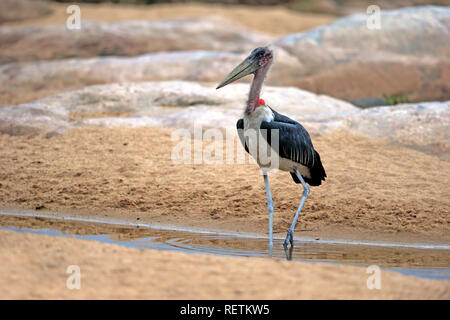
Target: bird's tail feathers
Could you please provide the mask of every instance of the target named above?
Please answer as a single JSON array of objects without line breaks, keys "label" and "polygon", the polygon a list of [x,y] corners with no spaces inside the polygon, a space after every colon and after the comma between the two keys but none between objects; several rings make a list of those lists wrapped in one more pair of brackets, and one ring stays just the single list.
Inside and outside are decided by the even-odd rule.
[{"label": "bird's tail feathers", "polygon": [[[317,186],[321,185],[322,181],[324,181],[327,176],[324,168],[321,162],[320,156],[318,152],[314,150],[315,154],[314,165],[310,168],[310,178],[303,176],[302,176],[306,183],[307,183],[311,186]],[[295,183],[299,184],[301,182],[294,172],[291,172],[291,175]]]}]

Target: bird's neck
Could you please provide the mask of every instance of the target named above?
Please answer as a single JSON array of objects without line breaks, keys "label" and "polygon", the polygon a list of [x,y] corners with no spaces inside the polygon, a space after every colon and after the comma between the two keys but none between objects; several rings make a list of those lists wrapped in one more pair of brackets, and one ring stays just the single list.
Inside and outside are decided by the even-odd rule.
[{"label": "bird's neck", "polygon": [[245,111],[245,113],[249,114],[253,112],[260,104],[260,95],[263,84],[268,71],[270,67],[270,64],[265,67],[259,69],[254,73],[254,77],[251,86],[248,99],[247,104]]}]

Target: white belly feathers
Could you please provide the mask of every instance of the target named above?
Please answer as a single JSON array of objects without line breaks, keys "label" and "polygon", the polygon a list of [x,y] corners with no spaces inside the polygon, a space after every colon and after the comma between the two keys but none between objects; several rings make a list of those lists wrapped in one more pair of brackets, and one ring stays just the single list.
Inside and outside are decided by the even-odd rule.
[{"label": "white belly feathers", "polygon": [[[265,150],[269,150],[270,147],[261,135],[260,130],[261,123],[264,121],[270,122],[274,120],[274,115],[271,109],[266,106],[260,106],[250,114],[244,114],[243,121],[244,119],[244,134],[249,150],[249,152],[256,161],[260,167],[274,169],[273,156],[270,158],[271,152],[265,152]],[[302,176],[310,177],[310,172],[309,168],[285,158],[280,157],[275,152],[274,154],[277,158],[275,168],[280,170],[292,172],[294,167],[297,168]]]},{"label": "white belly feathers", "polygon": [[[250,114],[244,113],[244,134],[247,145],[248,146],[250,155],[254,158],[260,167],[266,168],[275,166],[278,167],[278,164],[273,162],[270,156],[271,154],[271,150],[264,138],[261,136],[260,129],[261,123],[264,121],[271,122],[274,118],[273,113],[269,107],[265,106],[259,106]],[[275,162],[279,162],[278,157]]]},{"label": "white belly feathers", "polygon": [[274,116],[272,111],[269,107],[265,106],[260,106],[256,108],[256,110],[249,114],[244,114],[244,132],[249,129],[259,130],[262,122],[265,121],[269,122],[273,120]]}]

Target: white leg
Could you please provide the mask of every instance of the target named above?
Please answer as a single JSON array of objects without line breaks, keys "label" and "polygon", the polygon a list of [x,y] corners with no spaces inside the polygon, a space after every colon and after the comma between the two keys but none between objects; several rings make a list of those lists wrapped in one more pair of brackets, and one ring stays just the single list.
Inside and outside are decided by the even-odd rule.
[{"label": "white leg", "polygon": [[298,219],[299,215],[308,196],[309,192],[309,188],[305,182],[301,175],[295,167],[295,173],[301,182],[303,186],[304,189],[301,201],[293,221],[289,230],[286,237],[285,241],[283,245],[286,248],[289,242],[291,245],[292,248],[293,246],[293,235],[296,223]]},{"label": "white leg", "polygon": [[263,172],[264,179],[265,183],[267,199],[267,206],[269,214],[269,236],[270,240],[269,241],[269,245],[270,249],[272,248],[273,244],[273,203],[271,195],[269,183],[267,173]]}]

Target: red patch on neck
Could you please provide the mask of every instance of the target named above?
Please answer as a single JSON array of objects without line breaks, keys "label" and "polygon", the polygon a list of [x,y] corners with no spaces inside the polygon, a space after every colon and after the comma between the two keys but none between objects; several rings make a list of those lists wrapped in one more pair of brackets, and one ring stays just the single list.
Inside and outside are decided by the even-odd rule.
[{"label": "red patch on neck", "polygon": [[265,105],[265,101],[263,99],[259,99],[255,101],[253,110],[251,111],[253,111],[257,108],[262,105]]}]

